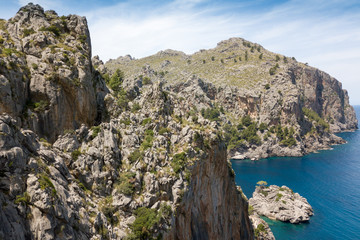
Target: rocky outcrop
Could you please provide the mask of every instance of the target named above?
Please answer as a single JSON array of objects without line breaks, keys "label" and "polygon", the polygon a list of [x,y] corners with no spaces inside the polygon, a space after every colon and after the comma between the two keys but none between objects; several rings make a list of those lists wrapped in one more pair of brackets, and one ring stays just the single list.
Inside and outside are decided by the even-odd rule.
[{"label": "rocky outcrop", "polygon": [[249,216],[250,220],[251,220],[254,231],[255,239],[260,240],[275,240],[275,238],[268,224],[255,213],[254,214]]},{"label": "rocky outcrop", "polygon": [[253,239],[252,226],[248,219],[248,212],[243,210],[248,208],[247,200],[242,197],[242,193],[236,190],[234,182],[226,180],[234,177],[231,167],[227,164],[226,157],[226,150],[225,145],[215,141],[206,158],[194,164],[191,171],[191,180],[188,187],[188,191],[184,193],[183,199],[179,206],[175,219],[175,224],[171,231],[165,235],[164,239]]},{"label": "rocky outcrop", "polygon": [[304,197],[301,197],[298,193],[294,193],[292,190],[285,186],[280,187],[275,185],[272,185],[268,187],[262,186],[257,186],[254,193],[253,192],[253,197],[249,199],[249,203],[253,209],[258,215],[265,216],[271,219],[278,220],[286,222],[295,223],[305,222],[310,220],[310,218],[313,214],[313,209]]},{"label": "rocky outcrop", "polygon": [[75,130],[83,123],[90,127],[94,124],[98,113],[97,108],[99,98],[96,96],[102,92],[108,92],[103,80],[98,78],[91,64],[91,44],[86,19],[75,15],[63,16],[59,17],[54,11],[45,11],[39,5],[30,4],[20,9],[16,15],[8,21],[3,23],[0,31],[2,51],[1,64],[0,69],[2,85],[0,97],[0,110],[13,116],[23,126],[31,129],[40,136],[52,142],[66,130]]}]

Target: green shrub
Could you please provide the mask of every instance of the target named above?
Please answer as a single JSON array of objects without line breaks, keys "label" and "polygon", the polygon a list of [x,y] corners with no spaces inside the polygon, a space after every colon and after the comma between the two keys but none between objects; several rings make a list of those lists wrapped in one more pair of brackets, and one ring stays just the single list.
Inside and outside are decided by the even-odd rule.
[{"label": "green shrub", "polygon": [[25,203],[23,204],[28,205],[30,202],[30,195],[26,192],[25,191],[22,195],[18,195],[16,196],[16,200],[13,202],[16,204]]},{"label": "green shrub", "polygon": [[[109,223],[110,221],[111,225],[113,225],[117,223],[119,221],[116,215],[115,216],[116,209],[112,204],[113,201],[112,196],[108,196],[100,201],[99,205],[99,209],[106,217]],[[107,231],[101,231],[103,236],[107,234]]]},{"label": "green shrub", "polygon": [[139,111],[141,108],[140,104],[138,103],[134,103],[131,110],[133,113]]},{"label": "green shrub", "polygon": [[297,143],[297,142],[294,137],[290,136],[292,137],[288,137],[288,138],[281,141],[280,144],[283,145],[288,146],[286,147],[291,147],[296,145]]},{"label": "green shrub", "polygon": [[310,119],[311,120],[316,122],[317,124],[318,125],[322,127],[327,131],[329,130],[329,124],[323,119],[314,111],[311,109],[310,109],[303,107],[302,110],[304,115]]},{"label": "green shrub", "polygon": [[51,189],[51,193],[53,197],[55,197],[57,193],[53,184],[48,176],[43,173],[42,173],[38,175],[38,180],[40,184],[40,188],[43,190],[48,189],[46,188],[50,188]]},{"label": "green shrub", "polygon": [[138,150],[136,150],[130,154],[128,158],[130,163],[133,163],[143,157],[143,153],[141,152],[139,151],[141,150],[136,149]]},{"label": "green shrub", "polygon": [[134,185],[136,173],[130,172],[122,172],[119,177],[118,180],[119,181],[115,183],[115,189],[120,193],[130,196],[134,193],[135,189],[135,187]]},{"label": "green shrub", "polygon": [[166,133],[170,132],[170,129],[169,129],[165,127],[164,127],[160,129],[159,128],[159,133],[160,135],[164,135]]},{"label": "green shrub", "polygon": [[34,28],[29,28],[31,29],[24,29],[23,32],[23,37],[26,37],[36,32],[32,29]]},{"label": "green shrub", "polygon": [[261,180],[262,181],[258,181],[257,184],[257,185],[264,186],[268,185],[269,184],[265,181]]},{"label": "green shrub", "polygon": [[43,31],[49,31],[55,34],[55,36],[58,36],[56,37],[60,36],[61,32],[59,28],[53,25],[50,26],[46,28],[44,27],[42,27],[38,30]]},{"label": "green shrub", "polygon": [[144,85],[148,85],[152,83],[151,79],[148,77],[144,77],[142,80],[142,84]]},{"label": "green shrub", "polygon": [[134,234],[136,239],[150,239],[150,238],[152,234],[153,227],[157,224],[159,220],[157,215],[157,211],[158,210],[149,208],[143,207],[141,207],[137,209],[136,208],[135,213],[136,218],[135,220],[131,225],[130,227]]},{"label": "green shrub", "polygon": [[254,210],[253,206],[249,204],[248,207],[248,214],[251,215],[253,214]]},{"label": "green shrub", "polygon": [[202,108],[201,113],[203,117],[212,121],[219,121],[220,111],[219,109],[215,107],[216,108],[211,108],[203,109]]},{"label": "green shrub", "polygon": [[92,127],[91,128],[92,132],[92,136],[91,136],[93,139],[98,136],[98,135],[101,131],[101,127],[99,126],[94,126]]},{"label": "green shrub", "polygon": [[270,85],[268,84],[266,84],[265,87],[266,90],[270,89]]},{"label": "green shrub", "polygon": [[147,118],[145,119],[140,123],[142,124],[140,125],[145,126],[149,123],[153,121],[152,120],[151,118]]},{"label": "green shrub", "polygon": [[87,39],[87,36],[85,35],[80,35],[79,37],[79,41],[83,44],[85,44]]},{"label": "green shrub", "polygon": [[283,195],[280,193],[279,193],[275,196],[277,196],[276,199],[276,201],[279,201]]},{"label": "green shrub", "polygon": [[153,142],[153,138],[154,134],[153,130],[149,129],[145,131],[145,136],[143,141],[141,145],[141,149],[144,151],[147,149],[152,147]]},{"label": "green shrub", "polygon": [[32,67],[35,71],[36,70],[38,69],[38,65],[34,63],[33,62]]},{"label": "green shrub", "polygon": [[175,173],[179,173],[184,167],[185,166],[186,154],[185,152],[180,152],[182,153],[175,154],[173,157],[173,161],[172,159],[171,165]]},{"label": "green shrub", "polygon": [[121,119],[120,122],[121,123],[125,124],[127,126],[131,124],[131,122],[130,118],[124,118],[126,119]]},{"label": "green shrub", "polygon": [[278,62],[280,59],[281,58],[277,55],[276,54],[276,59],[274,59]]},{"label": "green shrub", "polygon": [[72,160],[75,161],[76,161],[81,154],[82,154],[80,150],[74,150],[71,154]]},{"label": "green shrub", "polygon": [[248,61],[248,51],[246,51],[245,54],[245,61]]},{"label": "green shrub", "polygon": [[128,105],[129,99],[128,99],[126,91],[122,88],[120,88],[119,92],[118,90],[116,97],[117,95],[117,104],[121,109],[126,110]]},{"label": "green shrub", "polygon": [[33,110],[36,112],[44,112],[47,107],[48,107],[49,103],[45,100],[41,100],[38,102],[33,103]]},{"label": "green shrub", "polygon": [[215,57],[213,55],[211,58],[212,61],[215,61]]},{"label": "green shrub", "polygon": [[241,121],[242,125],[246,126],[247,127],[251,125],[252,123],[251,117],[249,115],[245,115],[247,116],[242,117]]},{"label": "green shrub", "polygon": [[124,73],[119,69],[117,69],[113,75],[109,78],[107,83],[112,90],[116,92],[119,92],[121,90],[121,86],[124,78]]},{"label": "green shrub", "polygon": [[260,193],[264,195],[266,198],[268,194],[269,193],[263,190],[261,190]]},{"label": "green shrub", "polygon": [[262,232],[266,233],[266,230],[264,225],[260,223],[259,225],[258,223],[258,225],[254,232],[254,233],[257,238],[260,234]]},{"label": "green shrub", "polygon": [[262,122],[259,126],[259,130],[262,134],[266,129],[267,131],[267,126],[268,128],[267,124],[263,123]]}]

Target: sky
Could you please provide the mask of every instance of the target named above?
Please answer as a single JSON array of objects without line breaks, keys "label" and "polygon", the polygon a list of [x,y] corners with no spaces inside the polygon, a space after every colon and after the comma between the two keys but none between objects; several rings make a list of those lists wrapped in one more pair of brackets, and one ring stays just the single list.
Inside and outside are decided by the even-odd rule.
[{"label": "sky", "polygon": [[[300,61],[323,70],[342,82],[344,88],[348,90],[351,104],[360,106],[360,0],[221,0],[102,0],[34,0],[31,2],[40,4],[45,10],[53,9],[60,15],[76,14],[87,17],[92,43],[93,55],[99,55],[104,62],[108,60],[129,54],[135,58],[139,58],[151,55],[161,50],[170,49],[178,50],[190,54],[202,49],[214,48],[219,41],[234,37],[242,37],[249,41],[257,43],[271,51],[295,58]],[[0,0],[0,18],[8,19],[15,15],[19,8],[27,4],[28,0]]]}]

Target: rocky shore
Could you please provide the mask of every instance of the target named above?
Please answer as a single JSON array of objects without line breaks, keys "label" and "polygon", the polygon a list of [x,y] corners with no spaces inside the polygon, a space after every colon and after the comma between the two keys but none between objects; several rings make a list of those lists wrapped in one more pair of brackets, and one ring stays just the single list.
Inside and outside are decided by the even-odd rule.
[{"label": "rocky shore", "polygon": [[257,186],[254,193],[253,192],[253,197],[249,199],[249,203],[254,212],[262,216],[265,216],[271,219],[283,221],[283,222],[298,223],[309,221],[311,216],[313,215],[313,209],[304,197],[300,196],[298,193],[294,193],[291,189],[285,186],[280,187],[275,185],[267,186]]}]

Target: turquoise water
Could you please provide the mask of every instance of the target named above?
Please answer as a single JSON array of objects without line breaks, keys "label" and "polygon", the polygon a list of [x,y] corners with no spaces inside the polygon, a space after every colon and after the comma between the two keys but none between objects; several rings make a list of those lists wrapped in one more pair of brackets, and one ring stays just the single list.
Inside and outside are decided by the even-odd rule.
[{"label": "turquoise water", "polygon": [[[338,134],[343,138],[349,142],[343,145],[333,146],[333,150],[322,151],[302,157],[277,157],[253,161],[248,160],[242,161],[232,161],[233,168],[236,173],[236,183],[241,186],[245,194],[250,198],[257,182],[264,179],[269,184],[282,185],[286,185],[306,198],[314,210],[315,215],[311,218],[309,223],[296,225],[265,219],[269,224],[277,240],[289,239],[360,239],[360,131]],[[360,106],[356,106],[357,117],[360,119]]]}]

